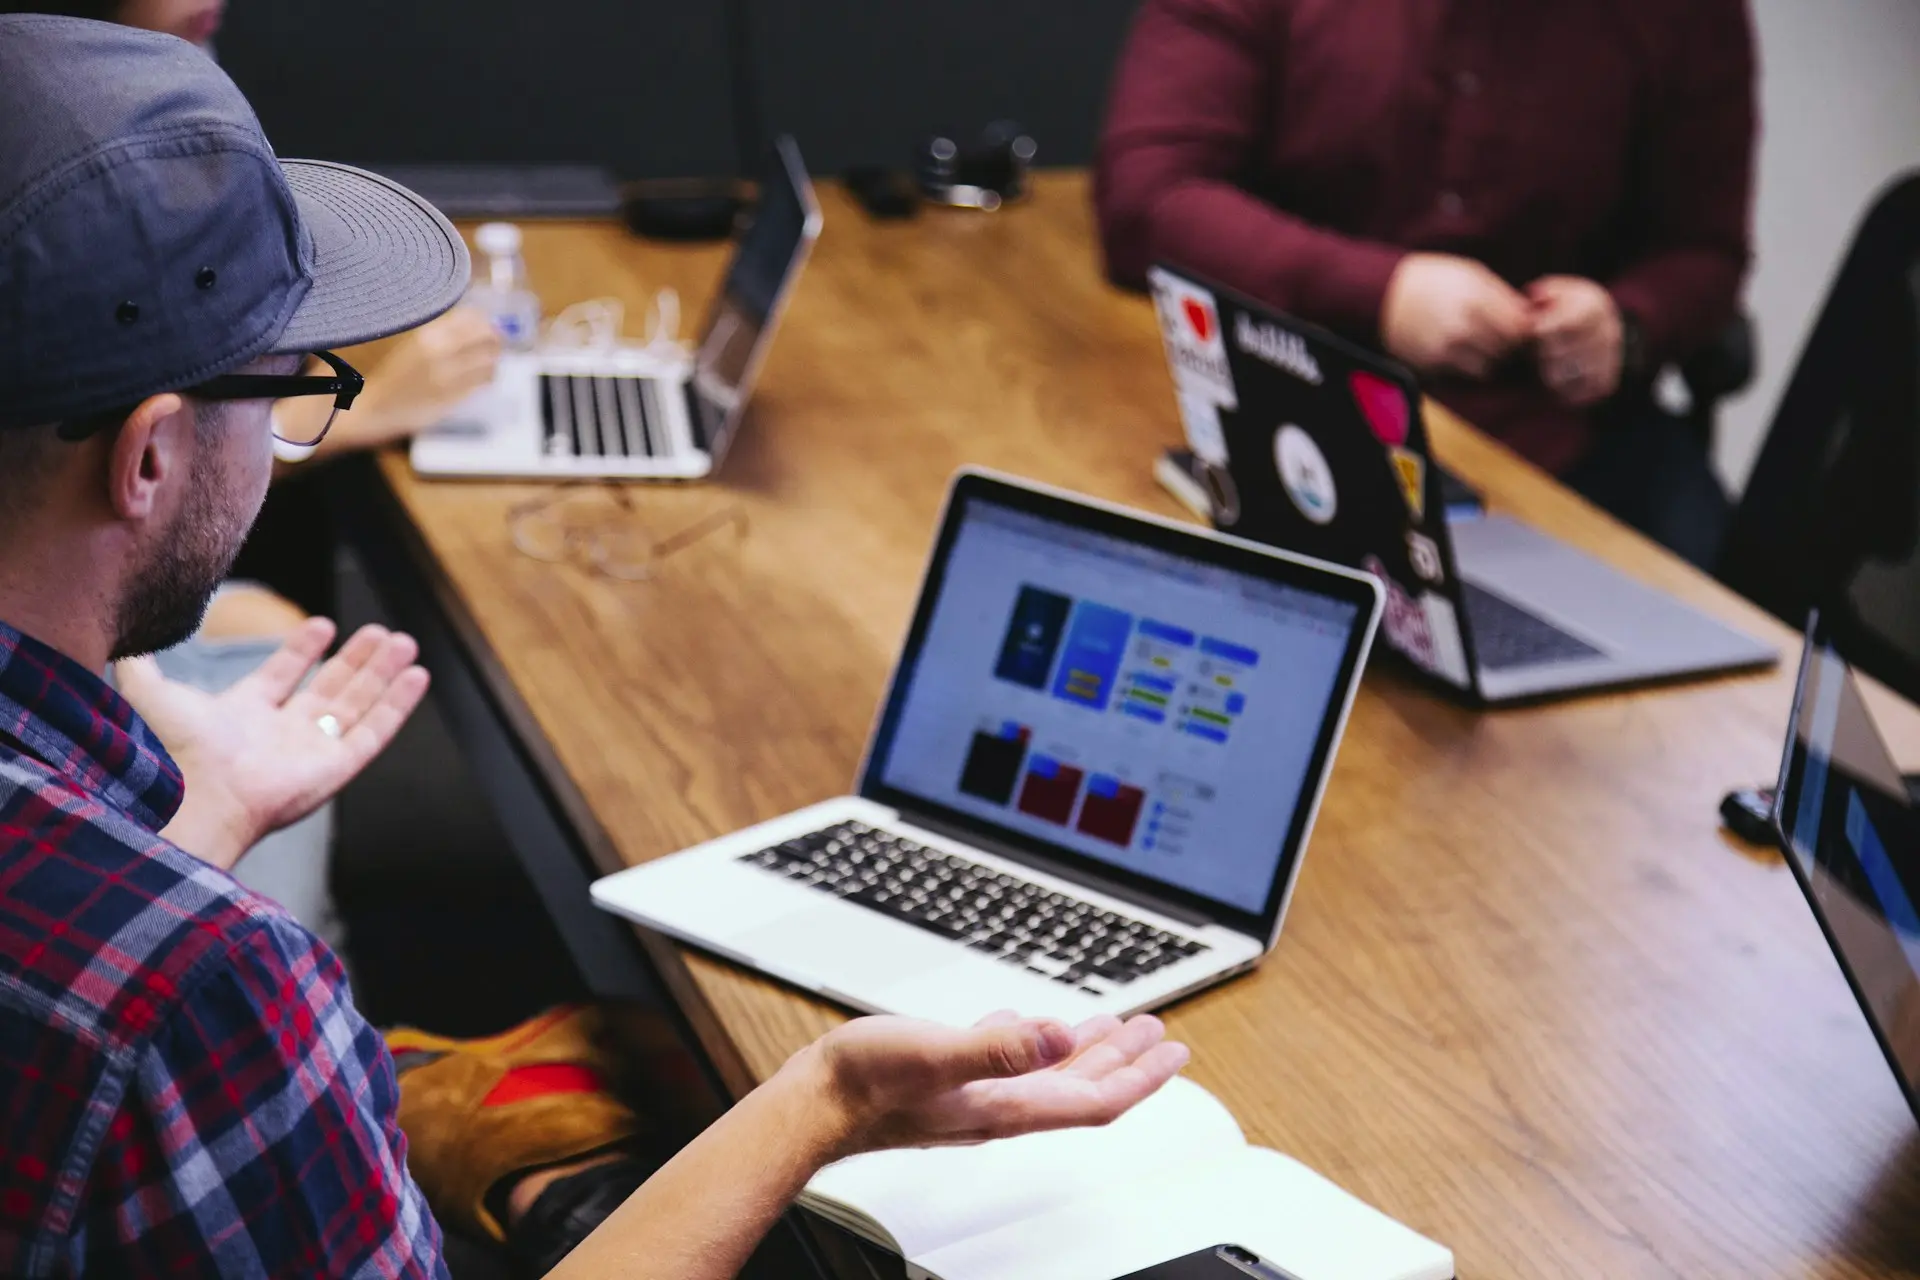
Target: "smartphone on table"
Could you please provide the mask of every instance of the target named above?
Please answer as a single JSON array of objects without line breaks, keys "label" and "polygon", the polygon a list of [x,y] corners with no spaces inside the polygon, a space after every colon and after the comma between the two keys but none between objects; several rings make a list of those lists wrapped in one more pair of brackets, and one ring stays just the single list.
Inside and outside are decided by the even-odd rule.
[{"label": "smartphone on table", "polygon": [[1120,1280],[1300,1280],[1297,1276],[1262,1258],[1252,1250],[1233,1244],[1222,1244],[1121,1277]]}]

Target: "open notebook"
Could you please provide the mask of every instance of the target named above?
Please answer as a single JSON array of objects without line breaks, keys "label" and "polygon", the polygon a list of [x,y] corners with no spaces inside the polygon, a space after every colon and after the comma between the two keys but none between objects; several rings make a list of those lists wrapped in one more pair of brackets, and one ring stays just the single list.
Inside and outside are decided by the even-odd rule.
[{"label": "open notebook", "polygon": [[1372,1208],[1298,1162],[1273,1151],[1249,1146],[1228,1110],[1205,1089],[1180,1077],[1110,1127],[1030,1135],[976,1146],[872,1153],[840,1162],[818,1173],[799,1198],[801,1205],[907,1260],[910,1275],[938,1280],[1107,1280],[1217,1244],[1246,1246],[1305,1280],[1452,1280],[1452,1253]]}]

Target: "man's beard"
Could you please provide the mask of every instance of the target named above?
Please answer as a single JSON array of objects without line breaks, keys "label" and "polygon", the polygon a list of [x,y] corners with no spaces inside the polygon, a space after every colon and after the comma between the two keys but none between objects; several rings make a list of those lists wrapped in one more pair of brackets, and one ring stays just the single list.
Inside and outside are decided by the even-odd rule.
[{"label": "man's beard", "polygon": [[172,525],[156,544],[154,553],[133,577],[118,611],[117,636],[112,656],[115,660],[169,649],[192,637],[199,629],[213,597],[237,558],[249,522],[222,508],[220,464],[204,440],[194,459],[187,496]]}]

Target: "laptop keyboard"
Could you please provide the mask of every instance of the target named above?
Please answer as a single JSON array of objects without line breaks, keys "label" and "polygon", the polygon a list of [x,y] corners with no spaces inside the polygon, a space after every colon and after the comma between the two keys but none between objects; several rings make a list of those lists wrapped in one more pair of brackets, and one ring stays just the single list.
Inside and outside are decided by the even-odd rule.
[{"label": "laptop keyboard", "polygon": [[950,939],[1002,961],[1097,996],[1209,949],[1203,944],[859,822],[846,822],[740,857],[741,861]]},{"label": "laptop keyboard", "polygon": [[1475,656],[1481,667],[1490,670],[1502,670],[1600,656],[1603,652],[1506,599],[1472,583],[1462,581],[1464,604],[1470,626]]},{"label": "laptop keyboard", "polygon": [[545,452],[550,456],[586,458],[657,458],[672,453],[662,401],[662,383],[648,377],[541,374],[540,390]]}]

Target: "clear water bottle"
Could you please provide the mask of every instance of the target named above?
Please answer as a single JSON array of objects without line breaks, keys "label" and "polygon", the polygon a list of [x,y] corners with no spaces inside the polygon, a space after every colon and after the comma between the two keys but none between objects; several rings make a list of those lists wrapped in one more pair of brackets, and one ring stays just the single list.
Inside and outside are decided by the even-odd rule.
[{"label": "clear water bottle", "polygon": [[542,310],[538,296],[530,290],[522,250],[522,233],[518,226],[508,223],[486,223],[478,228],[474,238],[480,259],[466,297],[467,303],[489,315],[508,350],[530,350],[536,345]]}]

